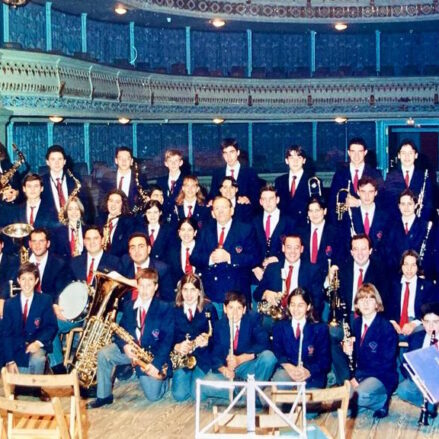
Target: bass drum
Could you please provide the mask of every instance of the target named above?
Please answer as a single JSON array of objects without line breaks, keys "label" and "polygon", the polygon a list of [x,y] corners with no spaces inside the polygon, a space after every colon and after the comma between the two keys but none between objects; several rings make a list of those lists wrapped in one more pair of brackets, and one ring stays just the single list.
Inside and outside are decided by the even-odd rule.
[{"label": "bass drum", "polygon": [[87,318],[89,297],[89,288],[87,284],[83,282],[77,281],[70,284],[64,288],[59,297],[58,305],[62,308],[62,312],[66,319],[72,322],[79,322]]}]

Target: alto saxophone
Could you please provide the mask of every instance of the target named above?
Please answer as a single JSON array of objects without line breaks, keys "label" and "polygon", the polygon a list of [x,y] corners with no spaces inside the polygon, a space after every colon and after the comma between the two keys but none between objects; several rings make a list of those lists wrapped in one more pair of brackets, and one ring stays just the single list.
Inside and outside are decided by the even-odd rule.
[{"label": "alto saxophone", "polygon": [[67,224],[68,220],[67,218],[66,211],[67,207],[72,200],[77,196],[81,188],[81,184],[80,182],[68,168],[67,170],[67,174],[73,179],[75,186],[75,187],[69,196],[67,201],[63,207],[61,207],[58,213],[58,218],[59,222],[63,224]]},{"label": "alto saxophone", "polygon": [[114,217],[109,218],[103,227],[103,235],[102,246],[104,251],[108,251],[110,249],[111,245],[111,234],[110,225],[112,221],[121,216],[121,214]]},{"label": "alto saxophone", "polygon": [[[144,349],[140,346],[138,344],[131,334],[119,325],[114,322],[111,325],[111,332],[115,334],[131,347],[134,353],[136,358],[133,362],[133,366],[139,366],[144,372],[147,366],[153,362],[154,358],[153,353]],[[167,375],[167,370],[168,366],[165,362],[159,374],[160,379],[165,379]]]},{"label": "alto saxophone", "polygon": [[25,158],[22,152],[18,148],[15,144],[12,144],[13,149],[17,152],[17,156],[18,156],[16,160],[11,167],[11,168],[6,171],[0,175],[0,195],[4,194],[7,190],[11,189],[10,182],[13,176],[19,168],[25,161]]}]

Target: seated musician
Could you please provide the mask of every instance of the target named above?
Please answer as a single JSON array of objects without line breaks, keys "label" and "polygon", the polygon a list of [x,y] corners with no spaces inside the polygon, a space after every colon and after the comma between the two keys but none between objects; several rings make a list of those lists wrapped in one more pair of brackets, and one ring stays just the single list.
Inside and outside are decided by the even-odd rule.
[{"label": "seated musician", "polygon": [[307,387],[320,388],[325,388],[328,373],[330,369],[330,347],[328,327],[324,324],[315,322],[312,315],[312,307],[311,296],[300,287],[293,290],[288,297],[288,309],[291,319],[280,321],[273,326],[273,351],[281,367],[274,374],[272,381],[292,381],[299,382],[306,381]]},{"label": "seated musician", "polygon": [[[439,335],[439,302],[435,302],[433,303],[426,303],[422,305],[421,310],[422,330],[410,335],[408,339],[408,351],[410,351],[425,348],[434,345],[439,349],[438,343]],[[401,371],[405,378],[399,385],[397,391],[397,395],[403,400],[420,407],[423,402],[423,396],[420,390],[410,378],[404,366],[402,366]],[[437,405],[433,406],[429,403],[427,409],[430,415],[435,416],[437,409]]]},{"label": "seated musician", "polygon": [[[249,373],[254,376],[256,381],[268,381],[272,376],[276,363],[276,358],[270,350],[269,336],[263,326],[259,314],[252,312],[246,312],[246,299],[244,295],[236,292],[227,292],[224,303],[224,317],[214,323],[212,349],[212,371],[206,376],[205,380],[246,380]],[[216,398],[224,401],[230,397],[227,389],[216,389],[206,386],[203,391],[202,398]]]},{"label": "seated musician", "polygon": [[352,336],[343,342],[343,349],[346,355],[352,356],[355,370],[351,381],[353,414],[357,411],[374,410],[373,416],[377,418],[387,417],[390,398],[398,383],[398,377],[396,369],[397,337],[393,327],[382,314],[384,307],[380,294],[374,285],[365,283],[360,287],[355,297],[355,310],[360,316],[354,320]]},{"label": "seated musician", "polygon": [[[176,305],[174,309],[175,330],[174,335],[174,345],[173,352],[179,354],[174,357],[179,359],[176,365],[171,355],[174,370],[173,374],[171,391],[175,400],[182,401],[189,399],[195,399],[196,379],[202,379],[211,369],[211,347],[212,325],[217,319],[217,314],[215,309],[205,297],[200,277],[193,274],[185,274],[179,282],[177,288]],[[186,367],[191,364],[183,360],[192,355],[196,361],[195,367]]]},{"label": "seated musician", "polygon": [[46,362],[46,354],[52,351],[52,343],[57,331],[56,318],[52,306],[52,300],[49,295],[38,293],[36,288],[39,283],[39,271],[34,263],[25,263],[20,266],[17,279],[21,292],[5,302],[3,317],[4,355],[7,369],[11,373],[18,373],[43,374]]},{"label": "seated musician", "polygon": [[[137,294],[136,300],[126,300],[120,325],[124,334],[122,339],[117,331],[115,341],[98,352],[97,380],[97,399],[87,404],[87,408],[96,408],[113,403],[112,386],[112,376],[114,367],[118,365],[124,365],[132,363],[135,367],[138,378],[145,397],[150,401],[156,401],[162,398],[168,388],[169,378],[172,374],[172,368],[169,357],[174,337],[174,320],[173,311],[169,304],[161,301],[155,297],[158,287],[158,274],[156,270],[146,268],[138,271],[133,286],[137,284],[137,289],[130,294]],[[138,356],[147,349],[153,356],[152,362],[146,362],[143,357]]]}]

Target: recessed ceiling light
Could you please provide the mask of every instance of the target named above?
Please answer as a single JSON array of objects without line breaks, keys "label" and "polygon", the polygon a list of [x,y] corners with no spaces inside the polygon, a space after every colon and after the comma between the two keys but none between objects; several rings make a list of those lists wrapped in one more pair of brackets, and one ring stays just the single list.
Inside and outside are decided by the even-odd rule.
[{"label": "recessed ceiling light", "polygon": [[118,5],[115,9],[114,11],[119,15],[123,15],[127,13],[127,9],[123,6],[122,5]]},{"label": "recessed ceiling light", "polygon": [[347,25],[346,23],[339,22],[335,24],[334,27],[337,31],[342,31],[346,30],[348,26]]},{"label": "recessed ceiling light", "polygon": [[172,22],[172,18],[171,17],[167,17],[166,19],[167,23],[171,23]]},{"label": "recessed ceiling light", "polygon": [[49,117],[49,120],[54,123],[59,123],[63,121],[64,119],[64,118],[60,116],[53,115]]},{"label": "recessed ceiling light", "polygon": [[410,117],[406,120],[406,124],[410,126],[414,126],[415,124],[415,120],[411,117]]},{"label": "recessed ceiling light", "polygon": [[211,20],[211,23],[214,27],[219,28],[223,27],[225,25],[225,21],[223,19],[217,18],[215,18]]},{"label": "recessed ceiling light", "polygon": [[342,116],[339,116],[335,118],[334,121],[339,124],[342,124],[347,122],[347,118]]},{"label": "recessed ceiling light", "polygon": [[124,124],[124,125],[129,123],[130,121],[130,119],[126,117],[119,117],[118,120],[119,123]]},{"label": "recessed ceiling light", "polygon": [[224,119],[220,117],[214,117],[216,118],[212,118],[214,119],[212,120],[214,124],[222,124],[224,121]]}]

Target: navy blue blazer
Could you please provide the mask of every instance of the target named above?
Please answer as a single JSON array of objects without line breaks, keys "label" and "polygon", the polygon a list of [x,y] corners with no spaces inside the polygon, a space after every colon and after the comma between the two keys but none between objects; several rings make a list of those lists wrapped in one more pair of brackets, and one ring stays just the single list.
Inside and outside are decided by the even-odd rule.
[{"label": "navy blue blazer", "polygon": [[[406,189],[405,179],[400,166],[398,167],[390,171],[386,178],[385,187],[385,194],[388,208],[391,209],[393,214],[399,215],[398,204],[399,195]],[[426,180],[423,202],[423,206],[421,214],[421,218],[428,221],[431,217],[433,212],[433,182],[430,173]],[[418,197],[423,187],[425,170],[415,167],[412,178],[409,185],[409,189],[413,191]]]},{"label": "navy blue blazer", "polygon": [[171,194],[168,184],[169,173],[157,179],[157,184],[163,192],[164,197],[163,210],[163,218],[168,220],[172,215],[174,211],[175,201],[182,188],[184,178],[186,174],[182,171],[178,179],[176,181],[172,192]]},{"label": "navy blue blazer", "polygon": [[295,223],[300,227],[305,225],[307,216],[307,205],[309,200],[308,179],[313,176],[311,173],[304,171],[299,183],[296,187],[294,198],[291,198],[289,182],[289,173],[277,177],[274,184],[280,199],[279,207],[282,212],[294,219]]},{"label": "navy blue blazer", "polygon": [[[313,381],[313,385],[317,385],[322,388],[326,386],[327,373],[329,372],[331,364],[330,353],[330,343],[328,327],[322,323],[314,323],[307,321],[303,329],[302,354],[301,358],[303,365],[311,374],[308,380]],[[273,351],[277,358],[280,364],[286,363],[290,363],[297,366],[299,353],[300,339],[296,339],[291,323],[290,319],[275,323],[273,330]]]},{"label": "navy blue blazer", "polygon": [[398,383],[398,377],[396,369],[396,361],[398,337],[396,332],[390,322],[384,318],[381,314],[377,314],[367,331],[362,344],[360,345],[361,340],[362,318],[358,317],[354,321],[352,334],[355,338],[354,347],[354,356],[356,363],[355,377],[359,383],[368,377],[374,377],[381,381],[385,387],[389,396],[393,393]]},{"label": "navy blue blazer", "polygon": [[[337,219],[335,210],[336,202],[336,197],[339,190],[348,186],[348,182],[350,182],[350,195],[356,196],[354,190],[353,183],[351,176],[349,163],[345,163],[335,172],[331,183],[328,207],[329,215],[328,215],[331,222],[336,223]],[[383,179],[380,171],[366,163],[363,172],[362,177],[367,176],[372,178],[378,182],[378,195],[375,201],[379,204],[382,202],[383,197],[382,190],[384,187]]]},{"label": "navy blue blazer", "polygon": [[235,290],[247,295],[247,299],[250,299],[250,290],[251,268],[255,266],[257,262],[257,249],[253,230],[250,225],[233,220],[231,227],[226,237],[223,247],[231,256],[231,264],[223,263],[209,265],[209,259],[212,252],[218,247],[217,221],[213,221],[208,224],[201,230],[196,242],[195,247],[190,259],[192,264],[196,266],[202,273],[203,284],[207,295],[212,301],[222,303],[226,292]]},{"label": "navy blue blazer", "polygon": [[[168,265],[172,279],[172,283],[175,289],[178,282],[184,274],[184,267],[182,266],[181,255],[181,241],[179,240],[175,242],[173,242],[172,245],[168,246],[167,253],[167,257],[166,262]],[[200,275],[200,270],[195,266],[195,274]]]},{"label": "navy blue blazer", "polygon": [[262,263],[265,258],[272,256],[278,257],[279,260],[283,256],[282,249],[282,239],[286,236],[295,232],[295,223],[290,217],[281,213],[279,217],[279,221],[272,233],[272,234],[268,242],[266,239],[265,232],[265,225],[263,222],[263,213],[262,213],[253,218],[252,224],[255,232],[258,248],[258,265]]},{"label": "navy blue blazer", "polygon": [[[159,277],[159,284],[158,295],[161,300],[168,302],[175,302],[175,287],[172,282],[172,278],[167,264],[159,260],[150,258],[149,268],[157,270]],[[118,271],[123,275],[128,278],[134,279],[135,275],[134,268],[134,263],[128,255],[124,255],[121,259]]]},{"label": "navy blue blazer", "polygon": [[[414,316],[408,316],[420,320],[421,320],[421,308],[422,304],[436,301],[438,298],[437,291],[433,283],[428,280],[424,279],[418,277],[415,298],[415,304],[414,308],[415,314]],[[391,286],[390,293],[387,300],[385,300],[385,315],[388,320],[393,320],[399,323],[401,315],[401,277],[399,277],[393,281]]]},{"label": "navy blue blazer", "polygon": [[23,321],[20,297],[21,293],[5,302],[3,321],[4,359],[6,363],[13,361],[20,367],[28,367],[30,355],[25,353],[27,345],[37,340],[41,342],[45,351],[49,353],[52,351],[52,342],[58,331],[57,321],[53,310],[51,297],[45,294],[34,293],[31,306],[29,310],[25,326],[23,328]]},{"label": "navy blue blazer", "polygon": [[[58,217],[54,218],[49,206],[42,200],[40,206],[36,215],[34,219],[34,228],[42,228],[53,229],[59,225]],[[13,212],[13,216],[10,220],[10,223],[27,223],[26,210],[26,202],[25,202],[18,205],[14,206]]]},{"label": "navy blue blazer", "polygon": [[[196,221],[199,229],[201,229],[206,222],[212,220],[210,208],[200,204],[196,203],[193,210],[191,218]],[[179,221],[186,218],[183,205],[176,205],[171,216],[169,223],[173,229],[177,229]]]},{"label": "navy blue blazer", "polygon": [[[200,334],[209,332],[209,324],[206,316],[206,312],[210,313],[210,319],[212,327],[218,318],[216,310],[210,303],[206,303],[202,312],[196,311],[191,322],[189,321],[184,311],[184,306],[174,307],[174,314],[175,328],[173,346],[178,343],[180,343],[186,339],[186,334],[189,334],[190,340],[194,340]],[[208,346],[196,348],[193,354],[197,360],[197,364],[206,374],[211,368],[211,360],[212,342],[213,338],[211,336]]]},{"label": "navy blue blazer", "polygon": [[[152,363],[160,372],[165,364],[167,366],[167,377],[172,376],[172,367],[169,356],[173,346],[175,325],[173,309],[170,305],[155,298],[154,298],[151,303],[145,319],[145,327],[140,340],[140,346],[153,354],[154,358]],[[137,323],[137,311],[133,307],[135,302],[129,299],[125,304],[122,318],[120,322],[120,326],[129,332],[132,337],[137,341],[136,333]],[[115,341],[122,353],[126,342],[116,336]],[[140,368],[136,367],[137,376],[145,375]]]},{"label": "navy blue blazer", "polygon": [[[323,305],[324,296],[323,293],[323,282],[326,272],[318,272],[312,267],[310,263],[302,259],[301,260],[298,279],[298,285],[310,293],[312,297],[314,309],[319,313]],[[253,294],[256,301],[261,301],[263,294],[267,290],[281,292],[283,287],[282,282],[281,271],[284,266],[285,258],[282,258],[279,262],[273,263],[268,265],[260,282]]]},{"label": "navy blue blazer", "polygon": [[0,299],[5,299],[9,298],[10,293],[9,288],[9,280],[13,280],[15,284],[16,282],[17,273],[19,266],[19,259],[15,256],[9,255],[3,252],[0,263]]},{"label": "navy blue blazer", "polygon": [[[150,257],[156,260],[165,260],[168,247],[170,243],[174,239],[178,239],[176,235],[176,231],[170,225],[166,223],[162,223],[160,226],[159,231],[150,252]],[[141,216],[135,228],[135,231],[143,233],[149,236],[147,223],[144,220]]]},{"label": "navy blue blazer", "polygon": [[[80,281],[86,281],[88,273],[87,270],[87,252],[85,251],[79,256],[75,257],[71,259],[70,263],[70,267],[73,274],[75,280]],[[106,252],[104,252],[98,265],[95,269],[95,271],[105,272],[116,271],[120,271],[120,262],[118,258]]]},{"label": "navy blue blazer", "polygon": [[[119,258],[128,253],[128,240],[130,236],[134,231],[136,227],[136,221],[134,217],[130,216],[120,216],[115,227],[112,241],[110,246],[107,250],[108,253],[115,256]],[[97,225],[102,227],[106,224],[108,216],[107,214],[101,214],[97,220]]]},{"label": "navy blue blazer", "polygon": [[[238,196],[246,196],[249,198],[254,209],[258,209],[259,191],[261,186],[261,182],[256,172],[253,168],[248,167],[241,164],[237,179],[238,189]],[[222,181],[226,175],[226,167],[224,167],[215,170],[212,177],[211,187],[209,195],[209,199],[212,199],[221,194],[219,190]]]},{"label": "navy blue blazer", "polygon": [[[262,325],[261,315],[253,312],[246,312],[243,316],[240,324],[238,342],[237,348],[234,352],[235,355],[240,355],[246,353],[258,354],[265,350],[270,349],[269,335]],[[230,325],[227,315],[214,323],[213,336],[212,369],[216,370],[221,367],[226,365],[226,359],[230,351]]]}]

